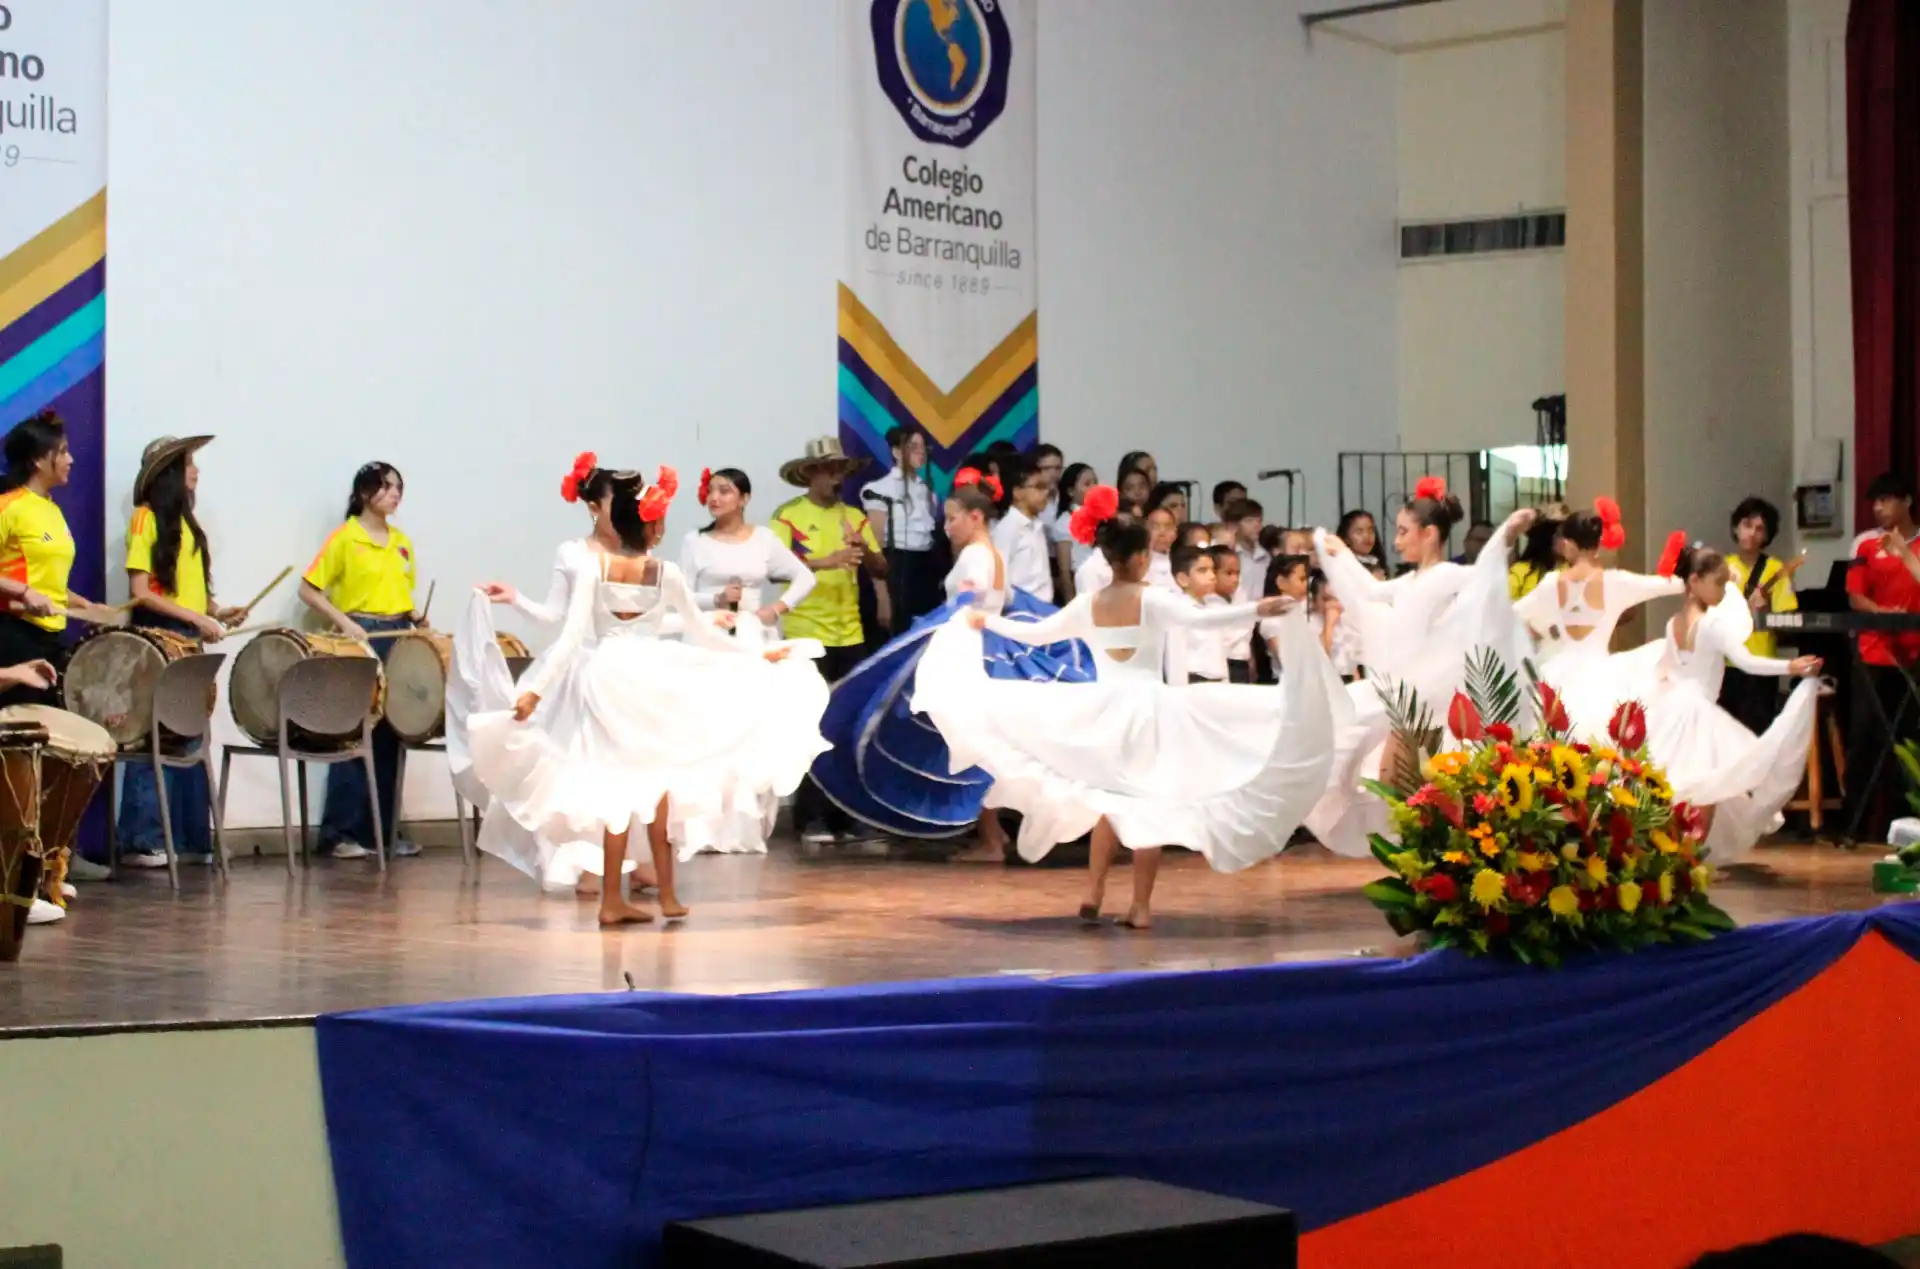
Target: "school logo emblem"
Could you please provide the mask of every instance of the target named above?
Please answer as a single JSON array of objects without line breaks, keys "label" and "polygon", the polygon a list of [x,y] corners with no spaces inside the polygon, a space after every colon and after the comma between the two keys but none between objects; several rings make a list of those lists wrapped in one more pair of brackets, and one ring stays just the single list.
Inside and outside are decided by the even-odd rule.
[{"label": "school logo emblem", "polygon": [[926,142],[965,149],[1005,111],[1012,47],[1000,0],[873,0],[870,17],[879,84],[916,137]]}]

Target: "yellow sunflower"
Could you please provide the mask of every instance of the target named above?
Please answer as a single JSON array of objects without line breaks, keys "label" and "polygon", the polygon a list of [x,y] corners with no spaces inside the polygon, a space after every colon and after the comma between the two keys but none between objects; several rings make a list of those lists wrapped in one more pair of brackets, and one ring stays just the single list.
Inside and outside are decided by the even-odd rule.
[{"label": "yellow sunflower", "polygon": [[1622,912],[1630,915],[1636,911],[1641,899],[1641,890],[1639,884],[1635,882],[1629,882],[1619,886],[1616,893],[1619,906]]},{"label": "yellow sunflower", "polygon": [[1623,785],[1613,788],[1610,792],[1610,796],[1616,805],[1628,808],[1636,808],[1641,804],[1631,789]]},{"label": "yellow sunflower", "polygon": [[1577,916],[1579,912],[1579,900],[1575,891],[1569,886],[1562,885],[1553,888],[1548,894],[1548,907],[1554,915],[1563,919],[1569,919]]},{"label": "yellow sunflower", "polygon": [[1475,875],[1470,888],[1470,898],[1483,909],[1491,910],[1503,901],[1505,894],[1505,878],[1499,873],[1489,868],[1482,868]]},{"label": "yellow sunflower", "polygon": [[1588,857],[1586,869],[1588,877],[1597,885],[1604,884],[1607,878],[1608,871],[1606,860],[1598,854]]},{"label": "yellow sunflower", "polygon": [[1518,764],[1508,764],[1501,772],[1499,800],[1511,812],[1526,812],[1533,805],[1534,780],[1531,768]]},{"label": "yellow sunflower", "polygon": [[1663,829],[1657,829],[1649,832],[1649,840],[1662,854],[1675,854],[1678,849],[1678,843],[1670,834]]},{"label": "yellow sunflower", "polygon": [[1564,745],[1555,745],[1551,752],[1551,759],[1556,783],[1560,789],[1570,797],[1583,795],[1587,787],[1588,771],[1584,759],[1576,750]]},{"label": "yellow sunflower", "polygon": [[1659,879],[1659,891],[1662,904],[1671,904],[1674,895],[1675,883],[1673,874],[1669,872],[1661,875]]}]

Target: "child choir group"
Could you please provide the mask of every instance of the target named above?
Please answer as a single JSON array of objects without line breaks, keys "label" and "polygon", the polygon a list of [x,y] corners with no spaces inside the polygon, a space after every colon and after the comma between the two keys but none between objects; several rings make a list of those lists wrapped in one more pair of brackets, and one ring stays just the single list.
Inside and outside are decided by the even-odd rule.
[{"label": "child choir group", "polygon": [[[543,600],[501,581],[478,587],[457,626],[448,683],[448,750],[457,786],[485,812],[478,844],[548,885],[597,894],[603,926],[652,920],[637,900],[650,889],[664,918],[683,918],[674,865],[702,851],[763,851],[782,798],[792,794],[795,826],[820,841],[862,830],[931,838],[974,831],[1003,845],[1001,811],[1018,813],[1017,851],[1029,861],[1083,837],[1091,860],[1079,915],[1099,922],[1117,849],[1133,852],[1132,894],[1120,923],[1147,929],[1161,849],[1182,846],[1233,872],[1279,853],[1302,825],[1336,853],[1362,855],[1385,806],[1364,788],[1394,744],[1382,695],[1402,683],[1444,708],[1478,651],[1535,661],[1566,702],[1576,734],[1597,738],[1620,700],[1646,703],[1650,746],[1680,798],[1709,811],[1715,861],[1733,862],[1774,825],[1803,768],[1820,663],[1755,653],[1750,586],[1733,590],[1726,556],[1676,535],[1654,577],[1604,566],[1625,539],[1617,509],[1526,511],[1469,536],[1474,558],[1449,557],[1462,505],[1436,478],[1423,479],[1393,520],[1400,575],[1388,578],[1371,516],[1352,511],[1336,531],[1269,528],[1242,484],[1220,484],[1212,524],[1191,521],[1184,486],[1159,482],[1150,455],[1128,454],[1112,487],[1049,446],[979,455],[938,495],[917,433],[892,436],[894,466],[850,505],[841,490],[864,465],[822,437],[780,471],[801,490],[761,526],[748,520],[752,481],[734,467],[702,472],[695,496],[710,522],[686,535],[675,563],[659,550],[679,476],[610,468],[584,453],[562,477],[560,495],[588,512],[587,532],[559,546]],[[68,590],[74,542],[51,496],[72,466],[58,417],[41,413],[7,434],[0,506],[0,654],[6,702],[56,700],[64,622],[114,617]],[[135,623],[212,644],[248,618],[214,599],[212,550],[195,514],[198,453],[212,437],[156,440],[142,457],[126,557]],[[417,625],[414,546],[394,522],[405,484],[393,466],[371,462],[355,473],[346,514],[301,578],[301,599],[340,632],[357,639]],[[374,838],[365,773],[353,762],[330,767],[321,846],[340,858],[363,855]],[[152,773],[130,768],[119,827],[126,863],[164,866]],[[1728,663],[1748,677],[1804,679],[1772,719],[1737,720],[1718,704]],[[206,854],[204,776],[191,769],[166,774],[182,855]],[[1624,654],[1607,651],[1615,625],[1634,604],[1670,594],[1686,601],[1656,641]],[[516,679],[498,642],[493,613],[502,604],[551,629],[553,641]],[[375,728],[375,796],[390,825],[399,738]],[[874,621],[899,632],[876,649],[866,636]]]}]

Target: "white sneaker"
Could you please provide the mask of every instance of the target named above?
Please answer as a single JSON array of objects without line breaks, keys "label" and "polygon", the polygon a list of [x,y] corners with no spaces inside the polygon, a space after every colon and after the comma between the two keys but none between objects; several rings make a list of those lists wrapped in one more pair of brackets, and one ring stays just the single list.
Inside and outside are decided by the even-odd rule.
[{"label": "white sneaker", "polygon": [[27,920],[28,925],[37,925],[61,922],[66,914],[65,909],[37,897],[31,906]]},{"label": "white sneaker", "polygon": [[61,889],[63,897],[69,900],[77,898],[78,894],[76,887],[72,884],[67,882],[62,882]]},{"label": "white sneaker", "polygon": [[365,847],[356,842],[348,840],[341,840],[334,845],[330,853],[334,859],[360,859],[369,857],[372,853]]},{"label": "white sneaker", "polygon": [[392,858],[400,858],[417,857],[422,853],[421,846],[409,839],[403,838],[397,838],[389,853]]},{"label": "white sneaker", "polygon": [[76,853],[69,856],[67,876],[70,880],[78,882],[92,882],[108,880],[111,876],[111,871],[107,866],[96,863]]},{"label": "white sneaker", "polygon": [[138,852],[122,855],[120,861],[123,866],[135,869],[166,869],[168,860],[163,852]]}]

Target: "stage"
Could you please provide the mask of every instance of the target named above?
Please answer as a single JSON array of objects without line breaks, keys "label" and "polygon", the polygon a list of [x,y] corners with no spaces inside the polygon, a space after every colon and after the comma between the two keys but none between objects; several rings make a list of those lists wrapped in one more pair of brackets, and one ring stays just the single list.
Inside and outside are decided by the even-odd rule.
[{"label": "stage", "polygon": [[[1191,970],[1408,953],[1358,890],[1382,871],[1372,860],[1342,860],[1311,844],[1237,877],[1216,875],[1196,856],[1176,853],[1164,865],[1152,932],[1083,927],[1073,917],[1084,875],[1077,869],[1014,868],[977,852],[947,861],[802,856],[789,841],[766,856],[704,856],[682,866],[682,895],[694,912],[686,922],[601,933],[590,901],[539,892],[525,877],[490,857],[466,869],[456,849],[430,849],[379,874],[370,861],[316,860],[299,879],[288,879],[282,857],[239,855],[224,888],[207,868],[182,868],[182,892],[170,895],[164,872],[124,872],[114,881],[83,885],[67,921],[29,930],[22,963],[0,969],[0,1033],[90,1030],[148,1024],[249,1022],[410,1003],[621,990],[630,985],[644,991],[735,994],[941,978]],[[1740,869],[1718,891],[1725,907],[1742,925],[1876,906],[1867,878],[1875,852],[1793,845],[1760,851],[1763,868]],[[1130,881],[1122,868],[1109,885],[1108,912],[1123,913]]]}]

